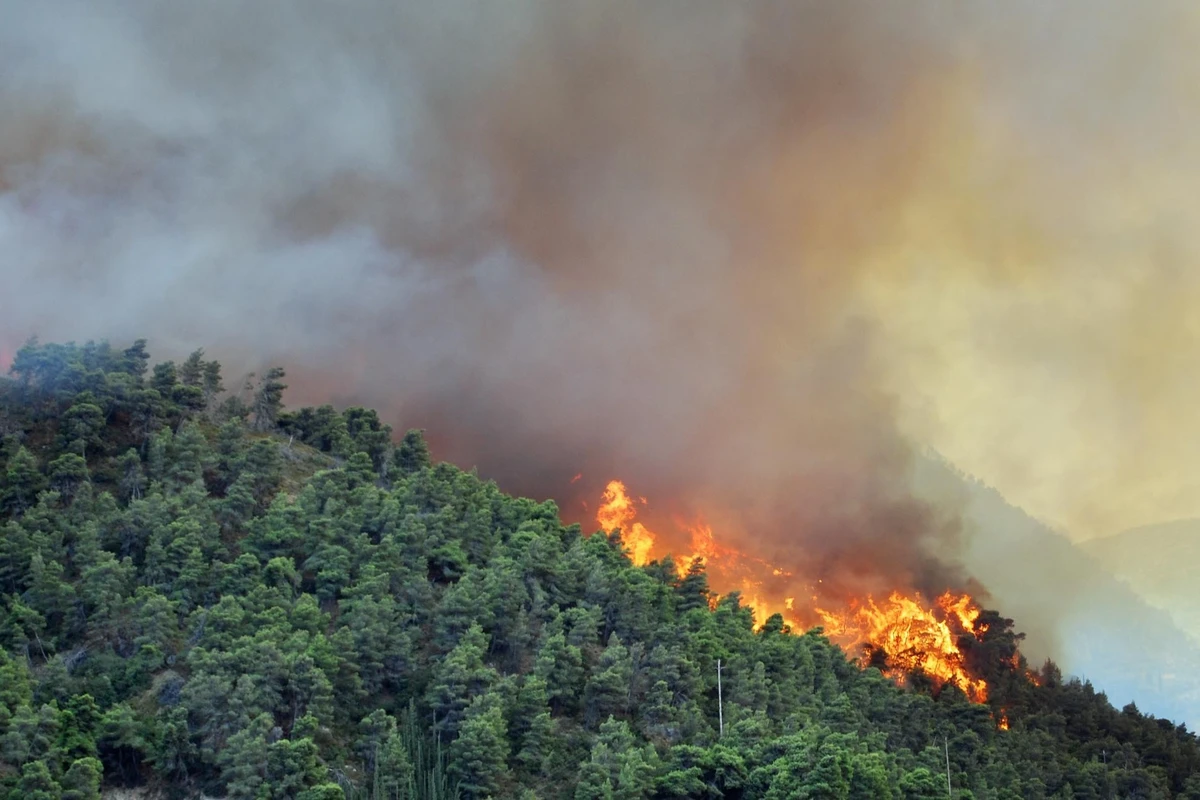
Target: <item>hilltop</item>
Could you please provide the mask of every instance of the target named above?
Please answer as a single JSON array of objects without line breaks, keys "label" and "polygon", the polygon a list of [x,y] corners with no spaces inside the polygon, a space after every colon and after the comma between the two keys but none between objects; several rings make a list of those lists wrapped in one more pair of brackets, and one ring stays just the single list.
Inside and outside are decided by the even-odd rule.
[{"label": "hilltop", "polygon": [[127,347],[30,344],[17,354],[11,378],[0,382],[0,786],[11,798],[96,798],[101,786],[141,786],[172,796],[215,794],[233,798],[419,798],[944,797],[948,769],[956,797],[1200,797],[1200,741],[1186,729],[1127,706],[1119,711],[1088,683],[1068,679],[1049,661],[1029,680],[1011,621],[990,610],[971,663],[991,689],[984,705],[915,673],[900,687],[873,668],[863,670],[819,631],[789,631],[777,615],[760,627],[736,594],[714,597],[702,566],[659,561],[635,567],[617,533],[592,533],[562,523],[557,506],[505,495],[495,483],[433,459],[419,431],[398,436],[369,408],[284,410],[284,370],[269,370],[237,394],[226,394],[219,365],[198,351],[183,363],[151,364],[145,342]]}]

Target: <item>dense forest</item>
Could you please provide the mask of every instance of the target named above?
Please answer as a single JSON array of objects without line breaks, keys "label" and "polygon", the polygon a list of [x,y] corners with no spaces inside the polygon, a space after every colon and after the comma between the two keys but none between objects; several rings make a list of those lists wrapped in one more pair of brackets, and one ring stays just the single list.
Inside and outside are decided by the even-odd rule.
[{"label": "dense forest", "polygon": [[1029,681],[1010,620],[986,611],[987,632],[968,656],[993,689],[985,706],[915,674],[902,689],[873,668],[864,670],[818,631],[790,631],[777,616],[758,628],[736,594],[713,596],[702,566],[660,561],[638,568],[624,554],[618,532],[591,533],[562,523],[556,505],[505,496],[494,483],[431,458],[420,431],[398,437],[367,408],[284,408],[284,371],[273,369],[229,393],[218,365],[199,350],[183,362],[152,365],[144,340],[122,349],[99,343],[58,345],[32,341],[18,352],[0,390],[0,790],[11,799],[90,798],[121,787],[170,796],[249,798],[718,798],[1200,798],[1200,741],[1183,727],[1111,704],[1089,684],[1065,679],[1051,662]]}]

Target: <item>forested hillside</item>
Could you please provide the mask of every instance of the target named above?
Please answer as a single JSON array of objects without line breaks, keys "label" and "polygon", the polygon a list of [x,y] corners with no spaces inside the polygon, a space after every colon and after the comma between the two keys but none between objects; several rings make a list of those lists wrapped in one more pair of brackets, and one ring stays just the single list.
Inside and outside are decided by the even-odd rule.
[{"label": "forested hillside", "polygon": [[595,535],[561,523],[555,505],[505,496],[493,482],[432,460],[419,431],[398,441],[372,410],[283,409],[284,372],[273,369],[237,393],[226,393],[219,365],[198,352],[182,363],[151,365],[144,341],[123,350],[103,344],[25,346],[0,386],[0,791],[15,799],[96,798],[102,786],[239,798],[677,798],[943,798],[961,798],[1200,797],[1200,744],[1190,732],[1127,707],[1118,711],[1089,685],[1065,680],[1048,663],[1035,684],[1026,678],[1011,623],[992,611],[971,662],[992,688],[989,705],[973,705],[953,687],[938,691],[918,674],[902,689],[873,669],[862,670],[818,631],[789,632],[775,616],[758,630],[737,596],[713,597],[702,568],[663,561],[634,568],[615,533]]}]

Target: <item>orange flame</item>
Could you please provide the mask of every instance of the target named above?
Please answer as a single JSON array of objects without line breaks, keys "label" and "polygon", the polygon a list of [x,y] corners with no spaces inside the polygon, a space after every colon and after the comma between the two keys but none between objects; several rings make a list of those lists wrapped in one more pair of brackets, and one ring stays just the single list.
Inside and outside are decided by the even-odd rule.
[{"label": "orange flame", "polygon": [[987,682],[972,677],[966,670],[963,655],[957,643],[960,635],[974,635],[974,623],[981,611],[969,596],[944,593],[936,602],[940,615],[922,605],[920,595],[906,596],[894,590],[885,604],[878,604],[869,596],[863,604],[852,600],[848,612],[841,614],[815,609],[825,623],[826,634],[848,650],[862,649],[864,664],[877,664],[888,677],[899,680],[910,673],[922,671],[940,685],[954,684],[976,703],[987,700]]},{"label": "orange flame", "polygon": [[[757,628],[762,626],[771,615],[779,612],[793,628],[804,629],[819,621],[828,637],[850,653],[861,652],[861,664],[878,666],[887,676],[899,682],[919,670],[940,686],[954,684],[975,702],[985,702],[988,694],[986,682],[969,674],[958,643],[962,636],[980,636],[987,626],[975,627],[982,610],[969,595],[947,592],[930,605],[917,593],[892,592],[886,601],[878,604],[871,596],[846,600],[843,611],[831,611],[816,607],[816,594],[806,607],[797,608],[796,596],[785,597],[781,604],[763,598],[780,592],[764,590],[766,580],[792,577],[791,573],[718,542],[711,526],[701,519],[691,523],[676,519],[677,528],[689,534],[691,553],[678,562],[685,565],[699,558],[707,567],[712,588],[723,593],[739,591],[742,604],[752,610]],[[622,481],[613,479],[607,486],[595,518],[604,531],[618,530],[634,565],[647,565],[660,539],[637,519],[639,502],[645,506],[646,498],[631,499]]]},{"label": "orange flame", "polygon": [[[628,496],[624,483],[618,480],[612,480],[608,484],[602,496],[602,501],[596,515],[597,521],[605,532],[618,530],[634,564],[641,566],[649,563],[649,555],[655,544],[655,536],[641,523],[636,521],[637,510],[632,499]],[[646,502],[644,498],[640,498],[642,505]]]}]

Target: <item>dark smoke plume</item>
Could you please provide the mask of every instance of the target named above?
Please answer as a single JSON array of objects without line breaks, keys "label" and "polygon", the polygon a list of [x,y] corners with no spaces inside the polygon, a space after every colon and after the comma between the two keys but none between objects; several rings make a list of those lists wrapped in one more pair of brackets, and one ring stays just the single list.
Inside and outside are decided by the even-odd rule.
[{"label": "dark smoke plume", "polygon": [[[1166,416],[1182,407],[1183,388],[1168,367],[1144,361],[1164,345],[1196,348],[1188,311],[1198,292],[1186,231],[1197,211],[1190,197],[1165,220],[1153,216],[1186,196],[1176,175],[1197,163],[1193,129],[1195,13],[1189,4],[1094,2],[623,2],[231,2],[0,2],[0,340],[151,336],[161,356],[203,346],[229,364],[253,368],[268,360],[289,367],[293,401],[359,402],[382,408],[396,425],[427,427],[438,455],[480,470],[510,491],[560,498],[568,516],[616,475],[668,513],[703,514],[732,542],[843,595],[902,585],[935,590],[966,582],[955,565],[960,527],[954,505],[924,503],[911,489],[914,434],[1074,522],[1103,511],[1020,460],[1044,445],[1065,469],[1100,463],[1078,428],[1102,425],[1108,451],[1089,488],[1127,486],[1131,472],[1115,422],[1137,420],[1152,438],[1148,456],[1170,464],[1179,452]],[[1142,471],[1127,501],[1154,490]]]}]

